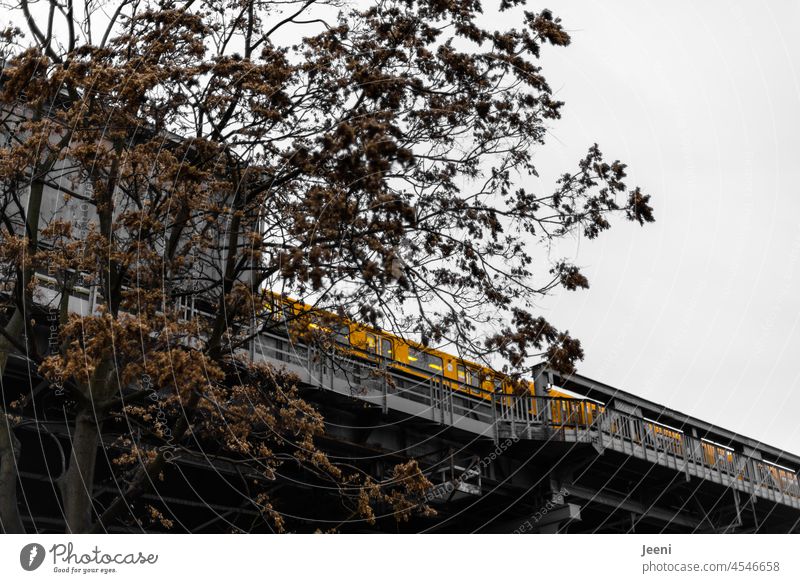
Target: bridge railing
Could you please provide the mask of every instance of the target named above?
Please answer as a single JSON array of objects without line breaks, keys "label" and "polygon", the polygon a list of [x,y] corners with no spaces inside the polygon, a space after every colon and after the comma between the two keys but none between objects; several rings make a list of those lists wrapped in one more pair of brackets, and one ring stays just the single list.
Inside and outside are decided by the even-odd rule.
[{"label": "bridge railing", "polygon": [[685,461],[694,465],[748,484],[752,489],[764,488],[800,501],[800,480],[797,473],[766,461],[750,457],[704,439],[697,438],[659,423],[611,409],[604,409],[597,417],[591,428],[596,432],[617,440],[658,453],[664,453],[674,458],[676,462]]}]

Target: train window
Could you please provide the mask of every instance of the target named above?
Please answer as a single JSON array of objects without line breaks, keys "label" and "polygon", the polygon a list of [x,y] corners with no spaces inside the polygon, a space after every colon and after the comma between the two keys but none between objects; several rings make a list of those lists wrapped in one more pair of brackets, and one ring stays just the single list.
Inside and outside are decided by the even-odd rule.
[{"label": "train window", "polygon": [[336,328],[335,339],[338,342],[342,344],[350,344],[349,333],[349,326],[343,325],[345,326],[340,326]]},{"label": "train window", "polygon": [[276,301],[271,307],[271,318],[279,322],[286,321],[291,319],[293,315],[291,307],[289,305],[279,301]]},{"label": "train window", "polygon": [[443,363],[442,358],[416,349],[412,347],[409,347],[409,354],[408,359],[415,367],[424,368],[429,368],[441,372],[443,369]]},{"label": "train window", "polygon": [[271,300],[268,305],[268,310],[270,318],[274,320],[279,321],[282,319],[281,304],[275,300]]},{"label": "train window", "polygon": [[480,387],[480,381],[479,374],[475,371],[463,365],[458,365],[458,378],[459,382],[475,387]]},{"label": "train window", "polygon": [[377,353],[378,349],[377,340],[375,335],[367,333],[366,336],[366,347],[367,351],[373,353]]},{"label": "train window", "polygon": [[389,359],[393,359],[393,344],[391,340],[383,338],[381,341],[382,348],[381,353],[383,356]]}]

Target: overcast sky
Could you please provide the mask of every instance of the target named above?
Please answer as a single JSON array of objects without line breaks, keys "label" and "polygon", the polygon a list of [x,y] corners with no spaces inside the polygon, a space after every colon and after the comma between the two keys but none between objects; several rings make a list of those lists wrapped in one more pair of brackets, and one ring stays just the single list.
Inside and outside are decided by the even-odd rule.
[{"label": "overcast sky", "polygon": [[621,223],[595,241],[574,240],[559,250],[584,268],[592,287],[588,291],[560,293],[544,301],[543,308],[550,321],[582,339],[586,356],[579,373],[795,453],[800,453],[800,195],[800,3],[787,0],[764,2],[563,2],[550,7],[562,18],[574,41],[570,47],[547,50],[544,57],[545,71],[559,99],[566,101],[563,119],[554,126],[549,144],[539,161],[545,172],[569,169],[590,144],[597,140],[603,152],[629,164],[631,181],[653,195],[657,222],[644,228]]}]

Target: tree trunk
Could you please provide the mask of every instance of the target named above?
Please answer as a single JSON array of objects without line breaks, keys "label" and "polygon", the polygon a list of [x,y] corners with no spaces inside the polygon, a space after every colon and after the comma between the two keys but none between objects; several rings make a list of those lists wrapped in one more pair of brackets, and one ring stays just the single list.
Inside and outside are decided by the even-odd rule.
[{"label": "tree trunk", "polygon": [[[17,464],[20,454],[20,444],[13,432],[5,410],[5,391],[3,391],[0,402],[0,528],[8,533],[13,532],[24,533],[17,505]],[[27,336],[25,317],[33,302],[28,286],[33,275],[33,270],[25,265],[21,271],[22,281],[17,281],[16,290],[18,304],[4,328],[6,335],[0,335],[0,382],[5,375],[8,359],[14,347],[9,338],[24,339],[23,343],[27,347],[30,340]],[[27,207],[25,211],[29,253],[34,253],[38,246],[38,235],[41,207],[45,183],[41,180],[34,180],[30,188]]]},{"label": "tree trunk", "polygon": [[94,377],[89,384],[81,388],[85,401],[80,406],[75,418],[74,429],[70,441],[72,446],[67,470],[62,479],[60,485],[67,532],[72,533],[87,533],[92,525],[92,520],[94,477],[96,465],[100,433],[109,402],[110,392],[114,386],[113,360],[105,357],[96,368]]},{"label": "tree trunk", "polygon": [[76,417],[74,429],[71,439],[72,446],[68,468],[61,481],[60,485],[67,532],[75,534],[88,532],[92,521],[92,507],[94,476],[96,464],[99,431],[98,423],[91,410],[82,410]]},{"label": "tree trunk", "polygon": [[0,379],[4,376],[8,359],[10,354],[15,348],[9,338],[21,338],[24,330],[24,321],[19,309],[15,309],[9,321],[3,328],[8,336],[0,335]]},{"label": "tree trunk", "polygon": [[19,534],[24,533],[22,522],[18,511],[16,491],[17,485],[17,463],[19,458],[20,448],[19,441],[14,434],[8,418],[4,411],[0,408],[0,532],[8,534]]},{"label": "tree trunk", "polygon": [[[32,294],[29,288],[29,284],[34,275],[34,270],[28,265],[24,265],[20,272],[22,281],[16,281],[15,291],[17,304],[5,328],[6,335],[0,335],[0,379],[4,375],[9,354],[14,348],[8,338],[24,338],[24,344],[28,346],[29,339],[27,338],[25,317],[31,317],[29,312],[32,305]],[[25,211],[28,242],[27,246],[29,255],[36,253],[38,245],[38,229],[45,183],[41,180],[35,180],[31,185],[29,193],[28,204]]]}]

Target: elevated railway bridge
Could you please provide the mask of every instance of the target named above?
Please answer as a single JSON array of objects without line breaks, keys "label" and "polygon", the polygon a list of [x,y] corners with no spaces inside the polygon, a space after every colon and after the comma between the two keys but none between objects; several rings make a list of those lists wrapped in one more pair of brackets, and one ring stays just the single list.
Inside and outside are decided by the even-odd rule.
[{"label": "elevated railway bridge", "polygon": [[[467,523],[472,530],[495,532],[763,532],[794,532],[800,524],[799,457],[582,376],[563,376],[542,364],[535,369],[536,395],[486,394],[476,398],[451,388],[451,383],[433,375],[424,381],[369,358],[341,358],[302,346],[290,345],[278,335],[262,335],[251,345],[251,358],[283,366],[297,374],[309,393],[318,393],[328,405],[339,399],[350,400],[371,414],[351,415],[331,425],[331,432],[387,452],[399,451],[428,463],[431,479],[437,483],[429,499],[446,516],[455,516],[432,530],[462,531]],[[507,503],[482,504],[482,497],[508,499]],[[433,441],[440,443],[438,456],[427,453]],[[565,390],[580,397],[550,396]],[[529,517],[521,508],[534,511]]]},{"label": "elevated railway bridge", "polygon": [[[284,335],[261,333],[249,343],[249,358],[284,367],[298,376],[303,396],[318,407],[326,419],[326,449],[340,460],[356,459],[370,466],[375,475],[385,475],[395,463],[415,457],[435,486],[427,497],[439,516],[415,519],[404,525],[344,525],[343,531],[401,530],[419,532],[577,533],[588,532],[798,532],[800,525],[800,457],[577,374],[564,376],[542,364],[534,370],[534,395],[474,394],[453,390],[451,380],[409,374],[372,355],[329,353],[291,342]],[[212,466],[200,456],[181,461],[186,488],[152,492],[149,496],[185,509],[181,522],[192,532],[218,531],[248,521],[250,512],[236,499],[236,467]],[[41,462],[22,460],[23,491],[43,501],[23,518],[40,529],[59,528],[57,501],[53,499],[52,473]],[[315,515],[314,507],[327,502],[298,481],[275,485],[275,495],[290,516],[298,517],[292,527],[304,531],[303,516]],[[13,358],[3,384],[7,399],[14,398],[10,386],[35,395],[25,361]],[[50,426],[45,437],[34,422],[20,425],[32,451],[69,429]],[[91,297],[71,297],[70,308],[84,313],[91,308]],[[304,525],[311,531],[326,525],[315,522]],[[46,345],[48,327],[41,330]]]}]

